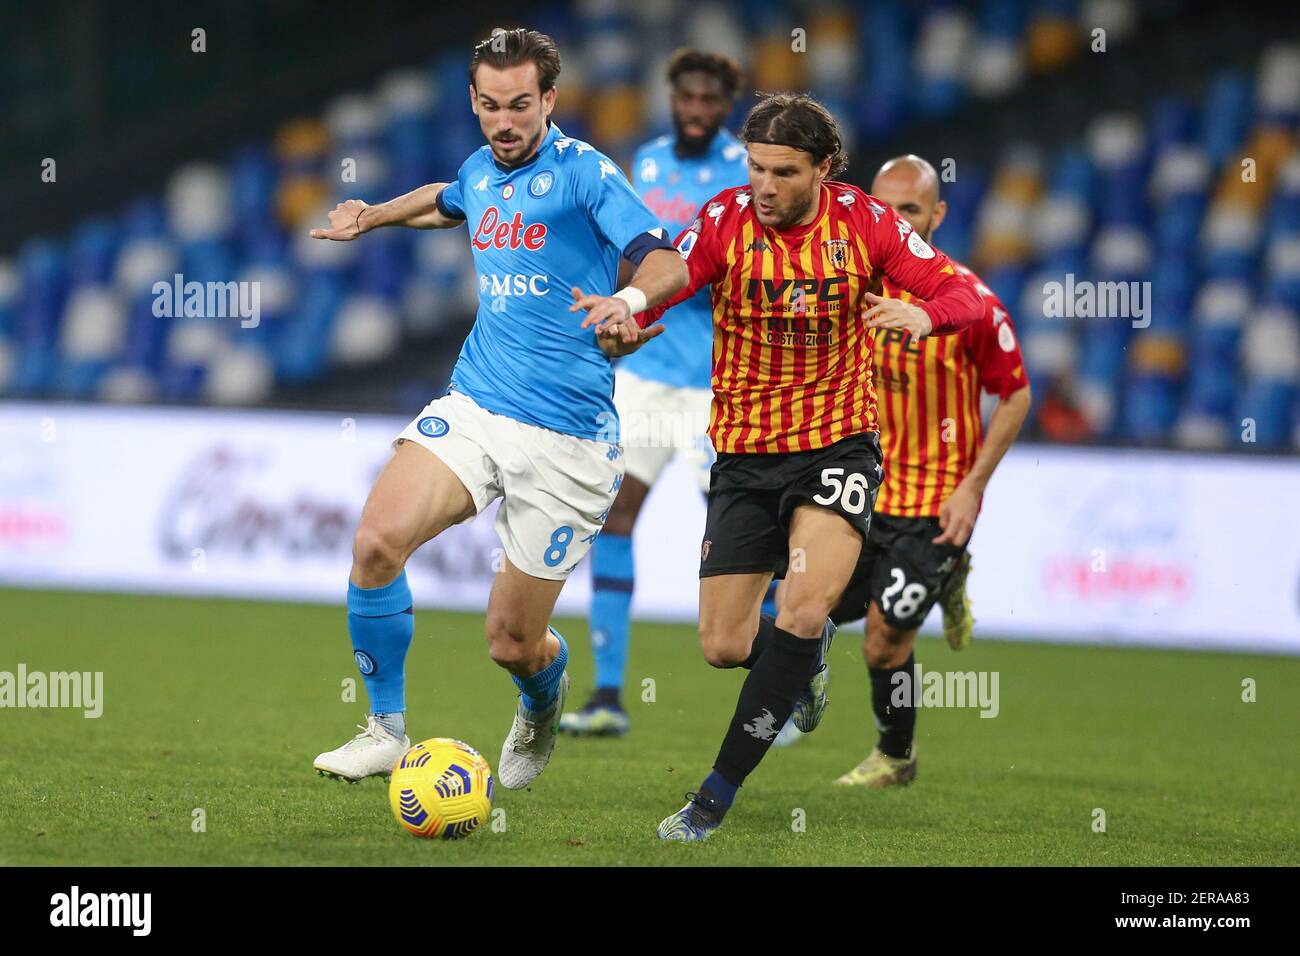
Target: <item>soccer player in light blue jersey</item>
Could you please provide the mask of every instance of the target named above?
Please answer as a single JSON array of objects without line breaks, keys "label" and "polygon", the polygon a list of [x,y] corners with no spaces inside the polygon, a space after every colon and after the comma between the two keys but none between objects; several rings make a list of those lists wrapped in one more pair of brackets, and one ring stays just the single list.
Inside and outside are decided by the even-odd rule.
[{"label": "soccer player in light blue jersey", "polygon": [[[549,621],[564,581],[592,545],[610,510],[624,474],[611,357],[631,353],[663,328],[639,331],[632,315],[668,298],[688,282],[688,271],[667,233],[615,164],[589,144],[567,137],[551,121],[561,58],[551,38],[531,30],[497,31],[475,48],[469,67],[471,105],[488,143],[465,160],[454,182],[430,184],[376,207],[351,199],[329,213],[329,228],[312,230],[313,238],[348,241],[378,227],[451,228],[467,223],[480,293],[478,314],[455,365],[447,394],[431,402],[394,441],[395,451],[371,490],[356,531],[346,609],[354,654],[370,698],[370,715],[362,733],[313,763],[325,775],[352,780],[388,773],[410,745],[405,730],[404,662],[413,634],[412,598],[403,567],[413,551],[454,524],[470,520],[500,497],[495,525],[506,555],[487,602],[486,633],[491,659],[510,673],[519,691],[516,713],[497,765],[498,779],[511,790],[527,786],[549,762],[568,687],[568,646]],[[636,266],[629,285],[612,295],[622,257]],[[580,311],[606,325],[600,335],[582,329]]]},{"label": "soccer player in light blue jersey", "polygon": [[[620,698],[627,663],[634,570],[631,534],[649,489],[672,458],[680,453],[691,469],[702,492],[707,493],[714,454],[707,433],[712,396],[713,315],[709,288],[674,307],[668,330],[653,346],[618,362],[615,397],[626,451],[625,477],[603,531],[592,548],[593,598],[589,617],[595,667],[595,691],[584,708],[563,717],[560,730],[574,734],[616,736],[629,730],[629,719]],[[718,54],[683,48],[673,56],[667,69],[674,133],[651,140],[636,152],[631,171],[633,185],[647,205],[675,236],[695,222],[704,203],[725,188],[748,182],[745,146],[723,126],[742,84],[740,68],[731,58]]]}]

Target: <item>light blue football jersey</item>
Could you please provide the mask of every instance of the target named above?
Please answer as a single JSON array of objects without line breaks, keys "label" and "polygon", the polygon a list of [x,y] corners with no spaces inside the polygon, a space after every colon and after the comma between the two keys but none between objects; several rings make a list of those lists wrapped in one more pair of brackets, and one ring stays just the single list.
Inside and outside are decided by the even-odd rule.
[{"label": "light blue football jersey", "polygon": [[[722,128],[714,138],[707,152],[697,157],[679,158],[674,154],[674,136],[662,136],[643,145],[635,154],[632,170],[632,183],[651,212],[667,227],[673,238],[692,225],[704,203],[724,189],[748,182],[745,146],[734,135]],[[621,360],[621,366],[639,376],[676,387],[711,388],[713,325],[710,288],[705,288],[664,314],[664,333],[633,354]]]},{"label": "light blue football jersey", "polygon": [[587,143],[567,137],[552,123],[533,158],[517,167],[500,166],[486,144],[464,161],[456,179],[439,195],[438,208],[446,215],[466,218],[479,287],[479,308],[451,375],[450,389],[464,393],[489,411],[566,434],[617,443],[617,416],[612,402],[613,375],[611,362],[598,347],[593,330],[580,328],[586,312],[570,312],[572,287],[605,296],[614,293],[619,259],[627,252],[635,262],[652,248],[672,249],[673,235],[652,215],[617,165]]}]

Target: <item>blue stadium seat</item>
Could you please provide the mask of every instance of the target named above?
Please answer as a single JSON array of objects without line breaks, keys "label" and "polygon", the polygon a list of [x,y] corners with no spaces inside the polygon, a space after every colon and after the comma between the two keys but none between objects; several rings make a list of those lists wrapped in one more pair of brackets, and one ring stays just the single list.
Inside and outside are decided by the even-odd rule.
[{"label": "blue stadium seat", "polygon": [[103,217],[95,217],[84,222],[73,234],[70,246],[69,279],[73,285],[94,284],[107,284],[111,279],[118,249],[117,225],[110,219]]},{"label": "blue stadium seat", "polygon": [[1155,444],[1163,442],[1174,425],[1178,410],[1178,384],[1169,377],[1154,375],[1138,375],[1131,378],[1126,389],[1121,412],[1123,419],[1123,438],[1141,444]]},{"label": "blue stadium seat", "polygon": [[1214,76],[1204,101],[1201,128],[1201,144],[1216,170],[1232,154],[1242,140],[1253,119],[1253,83],[1249,76],[1239,71],[1224,70]]}]

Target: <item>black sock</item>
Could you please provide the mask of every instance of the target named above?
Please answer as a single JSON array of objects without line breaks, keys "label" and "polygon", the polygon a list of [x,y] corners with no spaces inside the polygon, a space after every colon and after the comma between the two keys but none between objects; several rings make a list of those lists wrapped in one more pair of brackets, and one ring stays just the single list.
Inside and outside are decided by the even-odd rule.
[{"label": "black sock", "polygon": [[[910,653],[907,661],[899,667],[885,669],[869,668],[872,694],[872,707],[876,723],[880,733],[878,748],[887,756],[899,758],[911,758],[916,719],[913,694],[917,694],[914,655]],[[895,675],[905,674],[908,679],[895,681]]]},{"label": "black sock", "polygon": [[749,657],[738,665],[736,665],[751,671],[754,665],[770,643],[775,627],[774,617],[768,615],[760,615],[760,620]]},{"label": "black sock", "polygon": [[620,688],[615,687],[597,687],[590,702],[590,706],[604,707],[621,710]]},{"label": "black sock", "polygon": [[735,712],[713,768],[733,785],[740,786],[760,762],[778,733],[792,714],[795,703],[805,689],[812,674],[820,643],[820,639],[804,639],[774,626],[766,650],[758,657],[742,687]]}]

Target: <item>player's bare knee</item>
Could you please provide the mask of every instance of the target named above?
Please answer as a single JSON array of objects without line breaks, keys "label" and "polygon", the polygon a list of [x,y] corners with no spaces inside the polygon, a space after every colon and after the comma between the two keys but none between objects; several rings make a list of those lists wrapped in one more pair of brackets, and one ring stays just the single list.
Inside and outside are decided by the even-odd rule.
[{"label": "player's bare knee", "polygon": [[893,650],[880,634],[868,633],[864,639],[864,659],[869,668],[880,669],[889,667],[893,654]]},{"label": "player's bare knee", "polygon": [[735,667],[747,659],[752,645],[752,639],[748,642],[734,629],[707,628],[702,625],[700,629],[701,648],[706,661],[713,667],[726,669]]},{"label": "player's bare knee", "polygon": [[616,497],[603,527],[603,533],[625,536],[630,536],[633,532],[638,515],[644,501],[648,489],[636,479],[625,475],[623,486]]},{"label": "player's bare knee", "polygon": [[361,587],[375,587],[392,580],[403,568],[407,556],[397,537],[373,523],[363,522],[358,526],[353,543],[353,576]]},{"label": "player's bare knee", "polygon": [[628,508],[620,509],[616,500],[602,529],[603,533],[627,537],[631,535],[635,527],[636,512]]},{"label": "player's bare knee", "polygon": [[776,623],[779,628],[793,634],[806,637],[819,635],[833,606],[833,602],[825,596],[814,592],[810,594],[791,594],[779,609]]},{"label": "player's bare knee", "polygon": [[518,609],[508,605],[494,605],[490,602],[485,619],[485,635],[489,648],[489,656],[499,665],[515,673],[516,666],[529,673],[546,654],[548,632],[544,617],[540,623],[526,613],[519,613]]},{"label": "player's bare knee", "polygon": [[486,626],[486,637],[489,647],[489,655],[496,664],[508,670],[523,666],[537,656],[538,648],[516,629],[510,627],[507,621],[488,619]]},{"label": "player's bare knee", "polygon": [[494,663],[507,670],[512,670],[526,663],[533,655],[523,643],[508,639],[500,639],[493,640],[489,638],[489,654]]},{"label": "player's bare knee", "polygon": [[910,655],[916,632],[912,630],[905,630],[893,627],[882,618],[875,622],[869,621],[864,642],[864,657],[869,667],[879,669],[886,669],[901,666]]}]

